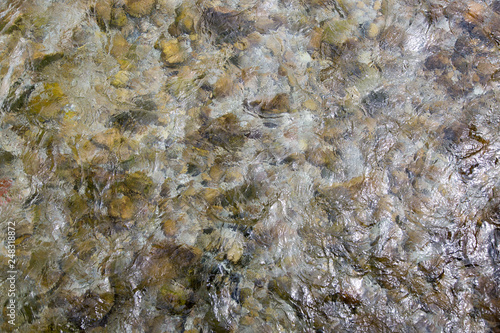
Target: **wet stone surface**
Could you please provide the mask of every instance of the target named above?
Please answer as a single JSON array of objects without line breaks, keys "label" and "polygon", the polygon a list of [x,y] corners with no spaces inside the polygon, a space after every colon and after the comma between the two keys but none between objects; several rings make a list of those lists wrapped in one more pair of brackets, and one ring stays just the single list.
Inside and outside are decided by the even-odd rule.
[{"label": "wet stone surface", "polygon": [[[4,228],[9,220],[16,223],[16,326],[7,322],[8,293],[0,293],[3,312],[1,332],[500,332],[500,66],[500,1],[303,0],[269,1],[63,0],[57,1],[0,1],[0,219]],[[3,245],[1,284],[7,289],[7,248]],[[7,231],[0,238],[7,245]]]}]

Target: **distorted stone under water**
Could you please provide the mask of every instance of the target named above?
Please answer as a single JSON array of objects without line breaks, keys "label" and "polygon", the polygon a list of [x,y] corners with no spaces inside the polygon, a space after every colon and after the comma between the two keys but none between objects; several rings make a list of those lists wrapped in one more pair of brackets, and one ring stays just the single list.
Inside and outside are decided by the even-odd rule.
[{"label": "distorted stone under water", "polygon": [[[500,0],[283,0],[279,1],[83,0],[7,0],[0,3],[0,217],[2,228],[2,331],[39,332],[500,332]],[[8,321],[9,283],[8,221],[15,225],[16,313],[14,326]]]}]

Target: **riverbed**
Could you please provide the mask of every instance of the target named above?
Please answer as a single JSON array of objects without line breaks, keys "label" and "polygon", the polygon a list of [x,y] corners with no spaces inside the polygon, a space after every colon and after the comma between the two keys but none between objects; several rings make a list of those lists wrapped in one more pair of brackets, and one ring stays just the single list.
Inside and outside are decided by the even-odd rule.
[{"label": "riverbed", "polygon": [[0,3],[0,166],[1,276],[2,331],[35,332],[500,332],[500,49],[500,1],[312,0],[251,1],[109,0],[10,0]]}]

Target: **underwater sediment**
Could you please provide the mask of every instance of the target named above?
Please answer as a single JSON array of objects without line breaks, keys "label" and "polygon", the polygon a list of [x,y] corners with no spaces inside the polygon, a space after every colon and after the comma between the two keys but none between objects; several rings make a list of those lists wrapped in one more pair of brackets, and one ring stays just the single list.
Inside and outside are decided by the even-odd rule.
[{"label": "underwater sediment", "polygon": [[[177,0],[12,0],[0,3],[0,165],[1,277],[2,331],[35,332],[500,332],[500,49],[500,1],[382,0],[181,1]],[[15,322],[9,317],[11,301],[15,306]]]}]

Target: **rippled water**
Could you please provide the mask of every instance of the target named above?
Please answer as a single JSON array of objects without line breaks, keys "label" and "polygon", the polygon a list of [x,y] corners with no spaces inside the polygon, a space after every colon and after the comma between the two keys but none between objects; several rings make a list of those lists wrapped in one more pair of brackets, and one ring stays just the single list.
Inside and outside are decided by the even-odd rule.
[{"label": "rippled water", "polygon": [[[0,219],[2,223],[2,331],[46,332],[500,332],[500,194],[499,85],[500,1],[315,0],[249,1],[113,0],[98,1],[48,0],[0,2]],[[9,294],[11,270],[15,269],[15,297]],[[8,226],[15,224],[15,241],[9,242]],[[9,244],[15,244],[15,266],[10,260]],[[9,303],[15,302],[15,323],[11,321]]]}]

